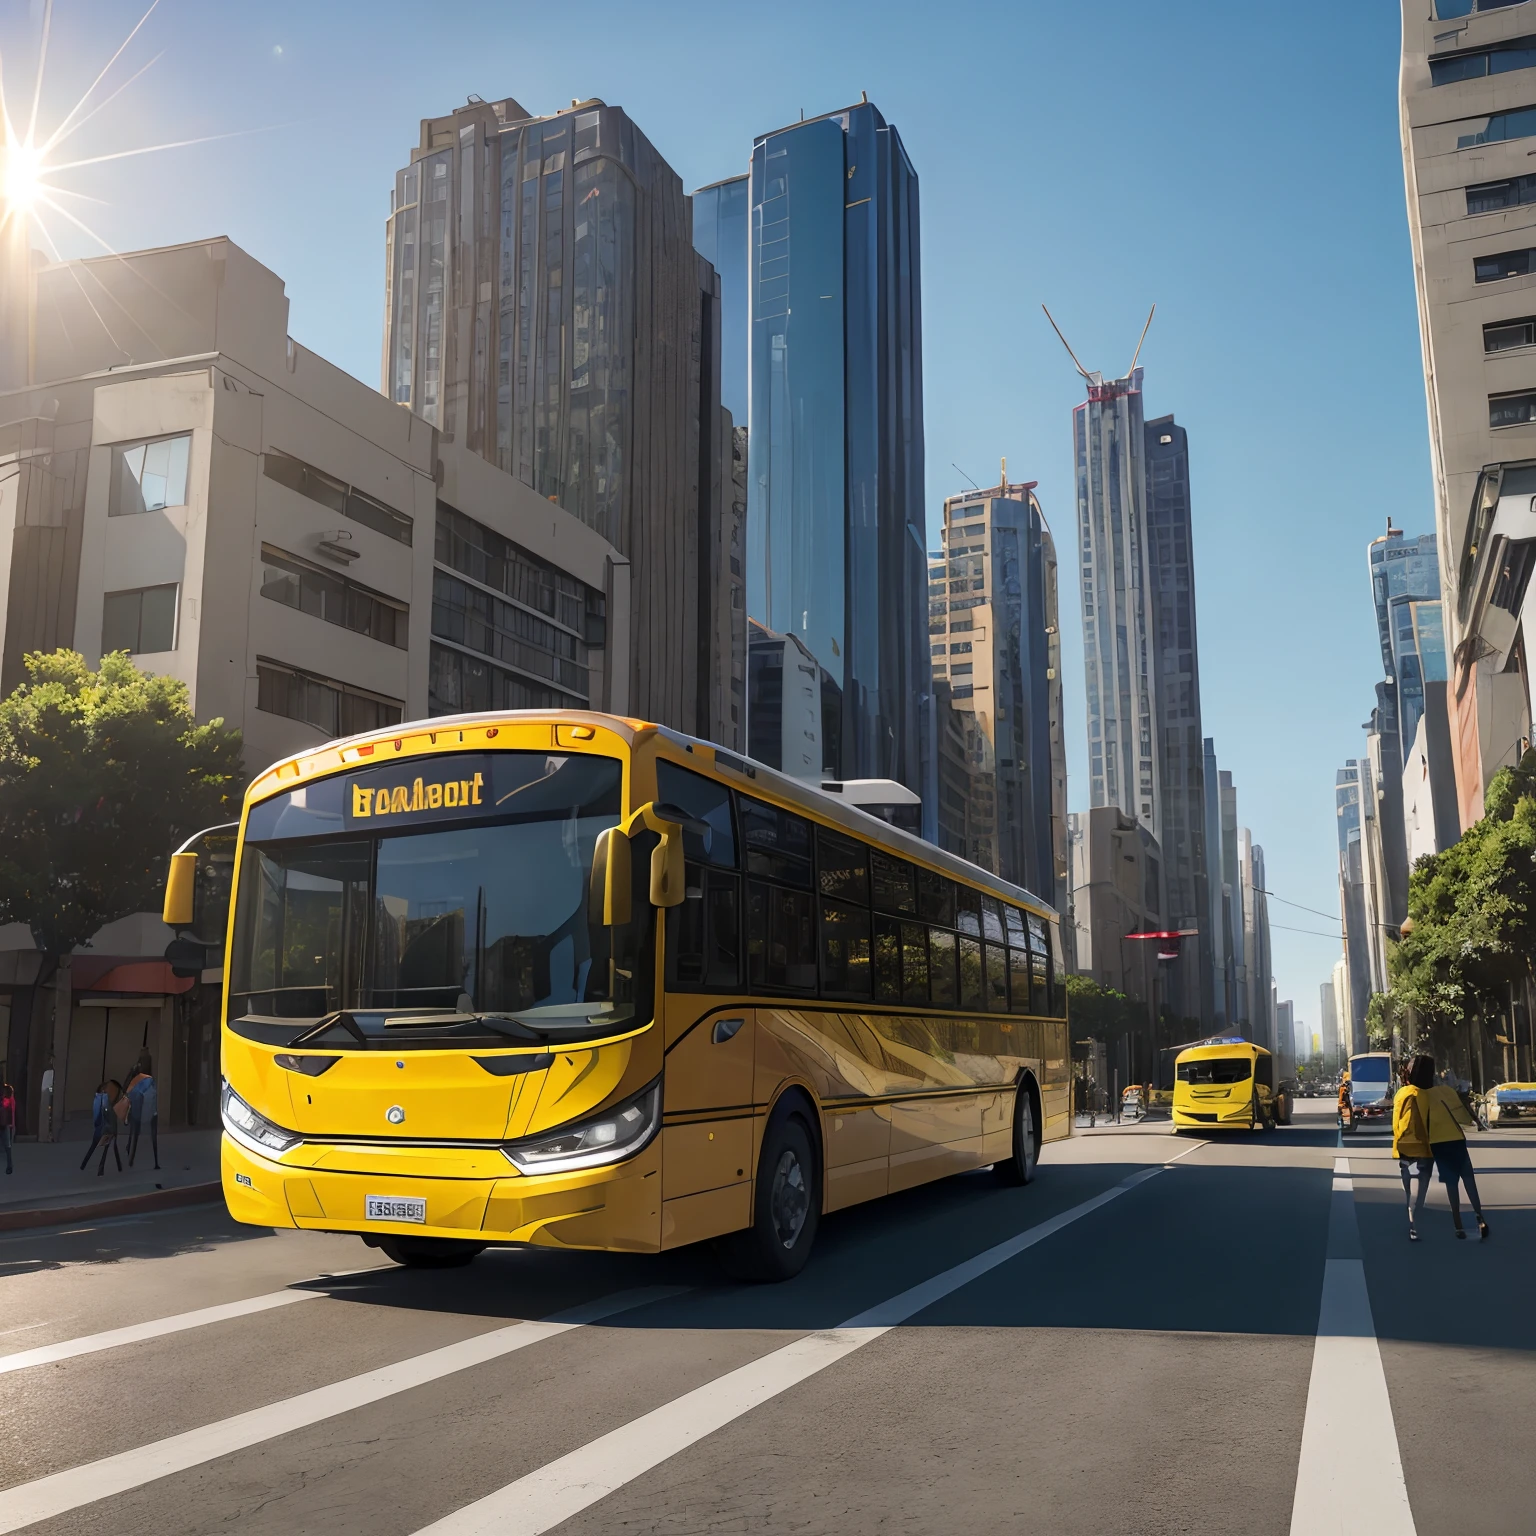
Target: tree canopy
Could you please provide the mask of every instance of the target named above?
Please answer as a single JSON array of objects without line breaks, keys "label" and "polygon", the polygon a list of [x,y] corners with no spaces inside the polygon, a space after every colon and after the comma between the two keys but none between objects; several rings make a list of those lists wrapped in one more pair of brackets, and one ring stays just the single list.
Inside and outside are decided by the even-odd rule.
[{"label": "tree canopy", "polygon": [[236,818],[244,779],[241,736],[218,720],[197,724],[184,683],[138,670],[125,652],[108,654],[94,672],[77,652],[62,650],[25,656],[28,679],[0,702],[0,921],[28,924],[41,951],[65,956],[109,922],[159,906],[169,853],[194,830]]},{"label": "tree canopy", "polygon": [[1431,1028],[1453,1026],[1486,1007],[1506,1004],[1509,987],[1527,977],[1536,940],[1536,753],[1527,752],[1519,767],[1502,769],[1493,777],[1485,797],[1485,815],[1450,848],[1419,860],[1410,874],[1408,931],[1390,953],[1391,992],[1383,999],[1378,1017],[1384,1024],[1409,1007]]}]

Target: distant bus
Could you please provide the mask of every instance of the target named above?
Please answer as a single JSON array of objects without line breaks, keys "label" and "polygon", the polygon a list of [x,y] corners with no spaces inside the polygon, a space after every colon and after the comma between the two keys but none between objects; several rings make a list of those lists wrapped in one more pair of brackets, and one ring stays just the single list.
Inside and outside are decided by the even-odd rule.
[{"label": "distant bus", "polygon": [[[1071,1134],[1070,1067],[1059,916],[1034,897],[812,785],[651,724],[592,713],[518,712],[428,719],[317,747],[258,775],[246,797],[228,928],[223,1039],[223,1193],[239,1222],[355,1233],[406,1265],[461,1264],[491,1242],[648,1253],[717,1238],[734,1274],[783,1279],[803,1265],[821,1213],[983,1165],[1020,1184],[1032,1180],[1040,1143]],[[206,941],[225,932],[218,914],[197,914],[198,838],[173,860],[165,921]]]},{"label": "distant bus", "polygon": [[1181,1048],[1175,1058],[1172,1118],[1176,1133],[1184,1129],[1209,1130],[1224,1128],[1267,1130],[1288,1118],[1288,1109],[1276,1091],[1273,1058],[1268,1050],[1240,1037],[1216,1037]]}]

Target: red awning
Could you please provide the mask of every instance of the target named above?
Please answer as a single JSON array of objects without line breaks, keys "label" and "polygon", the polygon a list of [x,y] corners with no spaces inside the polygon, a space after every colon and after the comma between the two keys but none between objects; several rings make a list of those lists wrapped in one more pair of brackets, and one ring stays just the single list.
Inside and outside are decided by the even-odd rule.
[{"label": "red awning", "polygon": [[179,994],[191,989],[195,978],[175,976],[165,960],[117,960],[112,957],[76,956],[72,968],[73,989],[77,992],[100,992],[134,994]]}]

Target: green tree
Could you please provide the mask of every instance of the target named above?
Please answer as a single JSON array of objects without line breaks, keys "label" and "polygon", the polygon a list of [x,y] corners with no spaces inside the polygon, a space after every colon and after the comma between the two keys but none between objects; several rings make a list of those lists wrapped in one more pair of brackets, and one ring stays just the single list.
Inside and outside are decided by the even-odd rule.
[{"label": "green tree", "polygon": [[106,924],[138,912],[158,909],[169,853],[194,830],[236,817],[244,776],[240,735],[218,720],[197,724],[183,682],[141,672],[124,653],[111,653],[94,672],[77,652],[63,650],[26,656],[28,679],[0,702],[0,923],[24,923],[56,972],[55,1093],[61,1097],[69,1004],[69,955]]},{"label": "green tree", "polygon": [[1411,1018],[1439,1052],[1465,1042],[1470,1019],[1507,1006],[1511,988],[1523,985],[1531,975],[1531,958],[1536,942],[1536,754],[1528,752],[1518,767],[1499,770],[1485,795],[1485,815],[1448,849],[1418,861],[1409,878],[1409,924],[1389,955],[1391,989],[1381,1005],[1381,1019]]}]

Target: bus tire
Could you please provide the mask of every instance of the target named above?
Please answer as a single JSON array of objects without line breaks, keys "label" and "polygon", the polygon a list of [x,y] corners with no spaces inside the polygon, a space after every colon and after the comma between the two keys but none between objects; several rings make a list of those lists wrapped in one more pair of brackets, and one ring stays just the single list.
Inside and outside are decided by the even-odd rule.
[{"label": "bus tire", "polygon": [[1012,1136],[1012,1150],[1009,1158],[994,1165],[994,1170],[1005,1183],[1016,1186],[1027,1185],[1035,1180],[1040,1140],[1035,1097],[1032,1080],[1027,1078],[1018,1089]]},{"label": "bus tire", "polygon": [[822,1204],[820,1168],[811,1126],[805,1117],[805,1106],[796,1099],[782,1105],[772,1116],[764,1136],[754,1182],[751,1226],[718,1240],[717,1250],[722,1267],[731,1278],[750,1283],[776,1283],[793,1278],[805,1265],[816,1236]]},{"label": "bus tire", "polygon": [[429,1269],[443,1269],[461,1267],[470,1263],[486,1247],[484,1243],[455,1239],[379,1236],[375,1245],[392,1261],[405,1267]]}]

